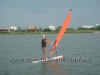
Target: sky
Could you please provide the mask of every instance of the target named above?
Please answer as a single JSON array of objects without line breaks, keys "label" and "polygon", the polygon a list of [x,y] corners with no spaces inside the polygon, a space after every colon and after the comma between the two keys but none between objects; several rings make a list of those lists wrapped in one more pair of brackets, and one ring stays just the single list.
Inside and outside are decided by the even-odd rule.
[{"label": "sky", "polygon": [[72,9],[71,17],[71,21],[69,27],[70,28],[78,28],[79,26],[86,25],[91,25],[100,24],[100,0],[0,0],[0,28],[5,27],[16,26],[17,28],[19,27],[23,28],[21,29],[28,28],[30,26],[37,26],[38,28],[42,27],[40,28],[47,28],[50,26],[48,25],[53,25],[57,27],[62,25],[67,15],[69,10]]}]

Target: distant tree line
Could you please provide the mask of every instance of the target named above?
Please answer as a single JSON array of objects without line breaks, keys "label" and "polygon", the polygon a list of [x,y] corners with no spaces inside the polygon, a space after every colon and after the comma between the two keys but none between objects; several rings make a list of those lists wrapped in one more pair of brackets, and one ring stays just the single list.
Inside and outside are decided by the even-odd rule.
[{"label": "distant tree line", "polygon": [[[43,33],[41,32],[46,33],[44,32],[53,33],[58,33],[62,27],[60,26],[59,26],[55,29],[57,30],[52,30],[48,28],[42,29],[41,27],[37,30],[33,32],[30,32],[29,29],[21,29],[21,27],[17,27],[19,28],[16,30],[12,30],[14,29],[10,30],[12,34],[23,34],[36,33]],[[86,30],[91,30],[93,31],[89,31],[92,32],[95,30],[100,30],[100,26],[95,26],[97,27],[89,28],[84,28],[80,27],[77,29],[72,28],[68,28],[66,29],[66,33],[71,33],[75,32],[73,33],[85,32],[90,32],[88,31]],[[82,30],[84,31],[81,31]]]}]

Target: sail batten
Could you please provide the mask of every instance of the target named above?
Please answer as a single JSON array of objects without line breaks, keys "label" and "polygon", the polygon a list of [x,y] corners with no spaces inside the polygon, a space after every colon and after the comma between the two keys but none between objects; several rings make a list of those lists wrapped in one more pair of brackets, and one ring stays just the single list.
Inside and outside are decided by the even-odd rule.
[{"label": "sail batten", "polygon": [[64,22],[64,24],[63,24],[61,29],[59,33],[53,46],[50,52],[50,57],[52,55],[58,45],[59,42],[63,36],[66,30],[67,29],[70,22],[71,17],[70,19],[71,15],[71,9],[68,13],[68,14]]}]

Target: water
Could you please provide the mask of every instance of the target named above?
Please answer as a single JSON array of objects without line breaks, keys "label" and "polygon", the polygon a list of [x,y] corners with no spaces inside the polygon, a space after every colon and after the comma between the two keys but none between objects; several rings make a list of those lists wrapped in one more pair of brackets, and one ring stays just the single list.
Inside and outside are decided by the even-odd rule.
[{"label": "water", "polygon": [[[56,62],[38,63],[34,64],[29,61],[23,61],[25,62],[19,61],[11,61],[10,62],[11,58],[17,59],[18,58],[22,59],[33,58],[39,58],[42,56],[41,43],[42,34],[26,35],[0,35],[0,75],[100,75],[100,34],[98,33],[86,33],[84,34],[65,34],[63,38],[60,42],[58,47],[57,48],[57,53],[59,55],[63,55],[65,59],[74,58],[82,58],[80,59],[86,58],[90,60],[88,61],[70,61]],[[53,40],[55,39],[57,35],[55,34],[47,34],[47,38],[51,40]],[[48,45],[47,48],[47,57],[49,57],[49,53],[51,48],[51,45]],[[56,54],[55,52],[53,55],[54,57]]]}]

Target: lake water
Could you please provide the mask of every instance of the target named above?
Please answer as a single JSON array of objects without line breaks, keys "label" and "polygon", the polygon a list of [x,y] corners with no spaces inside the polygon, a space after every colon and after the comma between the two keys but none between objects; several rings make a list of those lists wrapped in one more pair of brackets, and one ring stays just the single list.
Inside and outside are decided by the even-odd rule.
[{"label": "lake water", "polygon": [[[18,60],[20,61],[15,61],[16,58],[17,59],[24,59],[26,60],[28,58],[40,58],[44,55],[42,53],[41,44],[42,34],[24,35],[0,35],[0,75],[100,75],[100,33],[84,33],[82,34],[65,34],[63,38],[60,42],[57,48],[57,55],[63,55],[65,59],[69,59],[66,61],[57,61],[44,63],[38,62],[40,63],[33,63],[30,61],[24,61]],[[57,34],[47,34],[47,39],[54,40],[56,39]],[[47,48],[47,57],[49,57],[50,49],[51,49],[51,45],[48,45]],[[76,61],[73,59],[77,59],[80,58],[80,60]],[[54,52],[53,56],[56,56],[56,53]],[[14,60],[12,61],[11,62],[12,57]],[[84,62],[83,59],[86,59]]]}]

